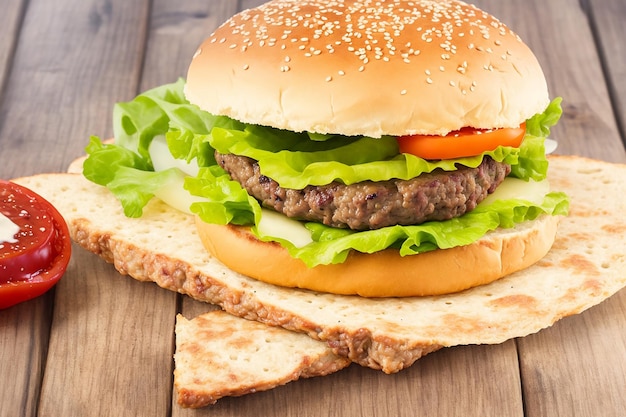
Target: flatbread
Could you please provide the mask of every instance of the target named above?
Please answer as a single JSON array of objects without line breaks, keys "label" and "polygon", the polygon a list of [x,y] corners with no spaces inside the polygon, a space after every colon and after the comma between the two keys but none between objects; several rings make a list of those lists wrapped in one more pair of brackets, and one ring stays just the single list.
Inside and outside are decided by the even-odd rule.
[{"label": "flatbread", "polygon": [[141,219],[126,219],[119,204],[107,189],[93,184],[76,174],[47,174],[16,180],[50,200],[67,219],[74,241],[114,264],[118,270],[139,280],[152,281],[165,288],[187,294],[196,299],[216,304],[233,315],[296,331],[325,342],[338,354],[362,365],[392,373],[410,365],[420,357],[441,347],[472,344],[493,344],[539,331],[566,316],[578,313],[604,300],[626,285],[626,223],[621,216],[626,210],[626,166],[574,156],[550,157],[550,179],[553,189],[567,192],[571,199],[571,214],[561,222],[556,242],[547,256],[534,266],[487,285],[447,296],[374,299],[318,293],[269,285],[232,272],[207,254],[197,237],[193,217],[176,211],[155,199],[147,206]]},{"label": "flatbread", "polygon": [[239,396],[250,393],[267,390],[301,378],[321,376],[335,372],[349,365],[350,361],[346,358],[335,355],[325,343],[310,338],[304,334],[293,332],[277,327],[271,327],[258,322],[241,319],[216,309],[190,320],[178,314],[176,324],[176,343],[174,383],[178,404],[184,407],[196,408],[213,404],[219,399],[226,396]]}]

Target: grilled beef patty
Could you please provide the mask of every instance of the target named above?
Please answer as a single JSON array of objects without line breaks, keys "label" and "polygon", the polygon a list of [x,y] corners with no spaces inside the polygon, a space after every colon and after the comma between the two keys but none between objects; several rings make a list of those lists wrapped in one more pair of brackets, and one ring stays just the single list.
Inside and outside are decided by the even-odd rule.
[{"label": "grilled beef patty", "polygon": [[392,225],[413,225],[432,220],[447,220],[462,215],[471,210],[499,185],[510,172],[510,166],[486,157],[478,168],[462,167],[455,171],[449,172],[439,170],[408,180],[367,181],[349,185],[335,182],[322,186],[308,186],[301,190],[281,188],[276,181],[261,174],[257,161],[246,157],[215,152],[217,163],[228,172],[233,180],[238,182],[263,205],[296,219],[319,222],[330,226],[358,230],[376,229]]}]

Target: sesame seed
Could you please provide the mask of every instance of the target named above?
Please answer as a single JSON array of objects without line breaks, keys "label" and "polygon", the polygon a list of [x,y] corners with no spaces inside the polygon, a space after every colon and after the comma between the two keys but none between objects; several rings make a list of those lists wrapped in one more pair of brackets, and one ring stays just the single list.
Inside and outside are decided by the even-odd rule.
[{"label": "sesame seed", "polygon": [[244,69],[242,70],[247,70],[249,69],[249,65],[248,64],[244,64],[242,68]]},{"label": "sesame seed", "polygon": [[[290,71],[289,63],[298,56],[305,56],[314,60],[319,56],[348,51],[353,63],[341,60],[343,67],[330,67],[328,71],[335,77],[345,75],[345,70],[357,68],[360,73],[370,64],[386,62],[403,62],[409,65],[419,64],[419,60],[411,57],[421,55],[421,48],[439,48],[441,62],[438,70],[445,73],[449,61],[456,58],[457,49],[464,45],[469,49],[481,52],[496,53],[504,61],[512,52],[497,48],[519,37],[490,15],[482,13],[474,7],[455,2],[451,5],[429,0],[411,0],[390,2],[379,0],[364,0],[360,2],[299,2],[291,0],[269,3],[239,14],[216,31],[209,41],[222,43],[241,53],[260,47],[267,48],[278,45],[283,50],[289,50],[289,56],[277,57],[284,60],[281,71]],[[468,70],[467,62],[454,62],[447,71],[455,71],[459,74],[466,74]],[[428,83],[433,83],[431,71],[423,68]],[[493,65],[485,65],[484,70],[494,71]],[[464,42],[457,45],[455,39]],[[324,76],[329,82],[333,78]],[[197,51],[194,57],[201,53]]]},{"label": "sesame seed", "polygon": [[407,90],[406,89],[402,89],[404,90],[401,90],[400,94],[402,95],[406,95],[407,94]]},{"label": "sesame seed", "polygon": [[433,80],[429,77],[427,79],[426,77],[426,82],[429,84],[433,84]]},{"label": "sesame seed", "polygon": [[325,80],[325,81],[329,82],[332,81],[333,77],[332,79],[332,76],[327,76]]}]

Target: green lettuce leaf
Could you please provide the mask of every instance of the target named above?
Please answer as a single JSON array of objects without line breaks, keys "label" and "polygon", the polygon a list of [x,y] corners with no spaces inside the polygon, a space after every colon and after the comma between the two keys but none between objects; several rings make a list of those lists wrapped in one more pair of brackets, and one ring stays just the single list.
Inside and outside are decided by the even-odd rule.
[{"label": "green lettuce leaf", "polygon": [[544,112],[537,114],[526,121],[526,131],[527,135],[547,138],[550,134],[550,128],[556,125],[562,115],[562,106],[561,108],[562,98],[558,97],[553,99]]},{"label": "green lettuce leaf", "polygon": [[177,173],[174,168],[158,172],[154,172],[146,159],[142,158],[137,154],[123,147],[110,144],[103,144],[98,137],[92,137],[86,149],[89,156],[83,163],[83,175],[89,180],[97,184],[105,186],[112,192],[121,203],[126,216],[136,218],[142,215],[143,208],[154,196],[155,192],[177,177]]},{"label": "green lettuce leaf", "polygon": [[185,187],[192,195],[201,196],[209,200],[205,202],[192,204],[191,211],[204,219],[210,220],[209,223],[246,225],[255,224],[260,220],[261,210],[259,203],[244,190],[238,182],[231,180],[230,176],[218,165],[206,168],[202,168],[197,177],[186,177],[185,182]]},{"label": "green lettuce leaf", "polygon": [[443,249],[466,245],[478,240],[488,232],[500,227],[509,228],[524,221],[535,219],[542,214],[559,215],[566,215],[569,207],[567,195],[556,192],[547,195],[542,205],[538,205],[522,200],[508,200],[495,202],[486,208],[479,206],[474,210],[460,217],[441,222],[430,222],[413,226],[392,226],[376,230],[360,232],[341,231],[319,224],[311,223],[306,226],[314,230],[313,235],[316,241],[301,248],[297,248],[287,243],[283,243],[293,257],[301,259],[310,267],[321,264],[340,263],[344,261],[351,250],[367,253],[373,253],[391,247],[398,247],[401,257],[427,252],[438,248]]},{"label": "green lettuce leaf", "polygon": [[153,138],[160,135],[165,135],[172,130],[179,131],[185,131],[203,135],[210,133],[214,126],[235,129],[244,129],[243,124],[225,116],[216,116],[201,110],[187,101],[184,94],[185,81],[180,78],[177,82],[163,85],[149,90],[139,95],[131,101],[118,103],[114,106],[113,115],[113,128],[116,144],[131,150],[137,153],[146,160],[150,161],[148,149]]},{"label": "green lettuce leaf", "polygon": [[[436,169],[455,171],[459,166],[478,167],[486,155],[512,166],[512,176],[522,179],[542,180],[546,177],[548,168],[543,139],[551,126],[557,122],[561,114],[560,98],[554,100],[543,113],[529,119],[527,134],[520,148],[504,147],[476,156],[450,160],[428,161],[413,155],[398,153],[398,144],[393,137],[372,138],[366,137],[342,137],[338,135],[318,135],[290,132],[262,126],[249,125],[242,129],[238,126],[230,127],[214,126],[210,134],[200,134],[182,131],[171,133],[167,140],[174,148],[195,150],[188,155],[179,154],[188,160],[198,154],[197,150],[202,144],[225,154],[234,154],[248,157],[258,161],[261,173],[274,180],[283,188],[302,189],[308,185],[324,185],[336,181],[346,184],[358,183],[366,180],[381,181],[392,179],[409,179]],[[334,140],[328,141],[331,136]]]},{"label": "green lettuce leaf", "polygon": [[451,171],[457,170],[459,165],[475,168],[480,165],[486,155],[499,162],[521,166],[514,172],[519,178],[541,180],[547,175],[547,163],[543,141],[535,137],[527,137],[519,148],[501,146],[494,150],[476,156],[447,160],[429,161],[410,154],[398,154],[398,143],[393,137],[373,138],[366,137],[354,138],[343,138],[329,142],[324,142],[325,147],[317,146],[310,150],[312,141],[305,136],[285,139],[279,135],[264,135],[265,129],[248,129],[241,131],[214,128],[211,135],[206,136],[212,147],[221,153],[241,155],[258,161],[261,173],[274,180],[283,188],[302,189],[309,185],[324,185],[337,181],[347,185],[368,180],[375,181],[383,181],[393,179],[407,180],[436,169]]}]

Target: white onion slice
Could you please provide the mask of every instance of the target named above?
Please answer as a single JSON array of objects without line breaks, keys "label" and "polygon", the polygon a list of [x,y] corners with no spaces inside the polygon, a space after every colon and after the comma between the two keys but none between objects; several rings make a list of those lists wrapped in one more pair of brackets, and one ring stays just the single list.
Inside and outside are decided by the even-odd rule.
[{"label": "white onion slice", "polygon": [[199,168],[196,159],[193,159],[189,164],[184,160],[174,158],[171,154],[168,148],[165,136],[161,135],[153,138],[149,148],[150,157],[151,157],[153,165],[155,171],[162,171],[174,167],[178,168],[185,173],[194,177],[198,175]]},{"label": "white onion slice", "polygon": [[262,209],[262,214],[261,219],[257,227],[260,236],[267,236],[278,237],[286,240],[298,247],[302,247],[312,242],[311,233],[301,222],[290,218],[282,214],[266,209]]},{"label": "white onion slice", "polygon": [[550,191],[550,185],[547,179],[540,181],[529,180],[528,182],[517,178],[507,177],[496,189],[493,193],[487,196],[480,204],[483,205],[488,205],[498,200],[506,200],[517,199],[529,201],[536,204],[540,204],[543,202],[544,198]]}]

